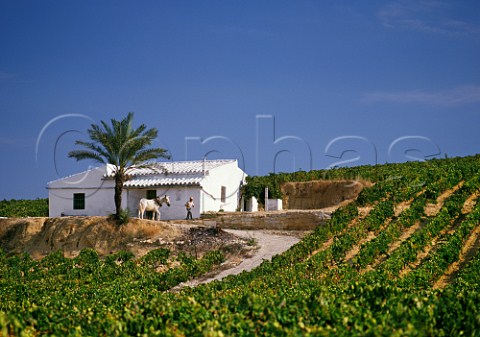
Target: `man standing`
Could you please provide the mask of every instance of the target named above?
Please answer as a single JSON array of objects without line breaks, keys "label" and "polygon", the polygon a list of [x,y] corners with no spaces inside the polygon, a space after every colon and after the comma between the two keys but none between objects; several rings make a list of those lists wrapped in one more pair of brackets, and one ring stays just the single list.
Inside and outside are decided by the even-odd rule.
[{"label": "man standing", "polygon": [[185,205],[187,211],[187,215],[186,220],[193,219],[192,215],[191,210],[194,206],[193,197],[190,197],[190,198]]}]

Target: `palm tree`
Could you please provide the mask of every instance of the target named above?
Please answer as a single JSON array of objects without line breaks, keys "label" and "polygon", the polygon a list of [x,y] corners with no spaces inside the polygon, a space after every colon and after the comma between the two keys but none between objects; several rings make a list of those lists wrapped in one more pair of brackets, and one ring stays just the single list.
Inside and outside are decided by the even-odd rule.
[{"label": "palm tree", "polygon": [[77,161],[87,159],[93,160],[100,163],[113,165],[113,175],[115,180],[114,199],[116,211],[115,215],[118,219],[121,213],[122,192],[124,183],[128,178],[128,174],[133,168],[146,167],[153,167],[147,162],[153,159],[160,158],[170,158],[168,151],[162,148],[148,148],[157,136],[158,132],[156,128],[147,129],[144,124],[140,125],[137,129],[132,128],[133,112],[129,112],[127,116],[121,122],[111,118],[111,127],[105,122],[101,120],[101,125],[92,124],[88,131],[89,136],[92,141],[88,142],[76,140],[75,144],[85,147],[83,150],[76,150],[68,152],[68,157],[77,159]]}]

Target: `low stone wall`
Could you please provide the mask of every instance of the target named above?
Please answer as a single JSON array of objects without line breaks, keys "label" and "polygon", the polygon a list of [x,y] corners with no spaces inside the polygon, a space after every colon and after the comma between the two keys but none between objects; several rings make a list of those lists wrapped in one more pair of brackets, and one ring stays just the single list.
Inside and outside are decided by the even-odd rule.
[{"label": "low stone wall", "polygon": [[217,226],[221,228],[231,229],[260,230],[258,229],[279,230],[312,230],[319,225],[323,223],[330,218],[330,213],[320,210],[285,210],[283,211],[259,212],[245,212],[227,213],[223,214],[217,213],[217,216],[210,219],[202,219],[203,225],[208,226]]}]

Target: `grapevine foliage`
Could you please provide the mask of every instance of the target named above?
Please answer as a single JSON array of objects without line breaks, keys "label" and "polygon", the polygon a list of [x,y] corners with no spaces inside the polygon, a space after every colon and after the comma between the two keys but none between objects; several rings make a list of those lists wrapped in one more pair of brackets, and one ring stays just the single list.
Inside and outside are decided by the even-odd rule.
[{"label": "grapevine foliage", "polygon": [[48,216],[48,199],[23,200],[7,200],[5,199],[0,201],[0,217],[44,217]]},{"label": "grapevine foliage", "polygon": [[[172,263],[169,250],[157,250],[137,260],[125,251],[102,259],[91,249],[84,250],[75,259],[67,259],[57,252],[37,262],[26,254],[13,256],[0,251],[0,336],[21,335],[190,336],[478,336],[480,329],[480,255],[477,247],[464,252],[465,245],[479,225],[480,205],[477,201],[480,185],[480,156],[420,162],[334,169],[327,171],[298,172],[251,178],[243,193],[260,197],[266,184],[275,196],[282,182],[320,179],[353,179],[357,177],[375,183],[372,187],[363,190],[357,200],[335,211],[329,221],[318,227],[288,251],[263,263],[252,271],[193,288],[185,288],[178,292],[170,291],[173,287],[190,278],[205,274],[224,260],[221,252],[211,252],[199,260],[187,255],[180,255],[171,268],[159,272],[158,267]],[[450,281],[443,287],[434,286],[443,275],[449,275]],[[459,261],[460,256],[465,256],[456,272],[448,274],[449,267]],[[437,207],[435,212],[425,210]]]}]

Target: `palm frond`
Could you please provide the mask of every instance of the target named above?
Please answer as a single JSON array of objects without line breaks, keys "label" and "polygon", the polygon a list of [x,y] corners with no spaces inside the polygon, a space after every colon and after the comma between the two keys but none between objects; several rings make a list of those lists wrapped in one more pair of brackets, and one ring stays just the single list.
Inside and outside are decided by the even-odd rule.
[{"label": "palm frond", "polygon": [[106,164],[104,158],[97,153],[91,151],[83,150],[73,150],[68,153],[68,157],[73,158],[75,158],[77,161],[82,160],[90,159],[103,164]]},{"label": "palm frond", "polygon": [[[117,181],[124,181],[127,177],[127,173],[135,168],[143,167],[150,167],[155,168],[155,165],[147,162],[157,158],[170,158],[167,150],[160,148],[149,148],[159,133],[155,128],[148,129],[143,123],[137,128],[132,128],[132,123],[134,115],[133,112],[129,112],[125,118],[120,121],[111,118],[110,125],[103,121],[99,124],[92,124],[88,131],[91,142],[77,141],[75,144],[85,149],[70,151],[68,155],[78,160],[91,159],[104,164],[113,164],[113,174]],[[115,204],[118,215],[121,207],[121,187],[119,192],[115,189]]]},{"label": "palm frond", "polygon": [[132,165],[136,165],[143,162],[157,158],[169,158],[168,150],[160,148],[149,148],[159,133],[156,128],[147,129],[146,125],[142,124],[137,128],[133,128],[132,124],[134,113],[130,111],[125,118],[119,121],[115,119],[111,119],[110,125],[103,121],[99,124],[92,124],[88,131],[88,133],[92,142],[77,141],[76,144],[83,147],[88,150],[80,151],[72,151],[72,157],[83,159],[93,159],[105,163],[109,163],[123,168]]},{"label": "palm frond", "polygon": [[149,148],[151,149],[147,149],[140,151],[138,151],[135,156],[131,159],[132,163],[135,164],[145,162],[153,159],[160,158],[170,159],[170,155],[169,155],[167,150],[160,148]]}]

